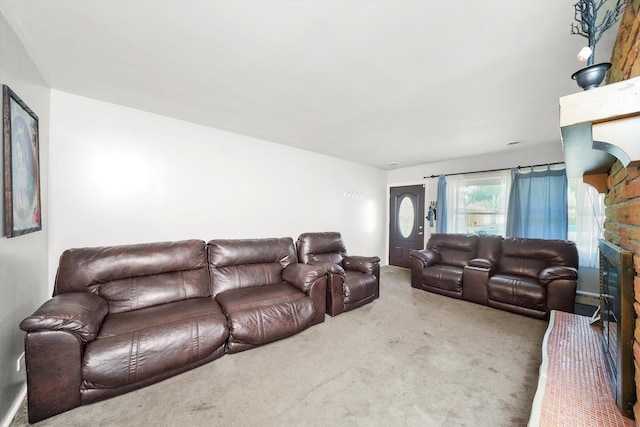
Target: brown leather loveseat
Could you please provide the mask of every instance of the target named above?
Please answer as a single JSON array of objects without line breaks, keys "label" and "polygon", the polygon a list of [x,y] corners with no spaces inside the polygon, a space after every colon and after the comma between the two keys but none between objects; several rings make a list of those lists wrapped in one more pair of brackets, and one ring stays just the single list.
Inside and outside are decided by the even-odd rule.
[{"label": "brown leather loveseat", "polygon": [[33,315],[22,321],[20,327],[27,332],[25,339],[29,422],[36,422],[81,405],[101,400],[146,386],[216,359],[228,352],[240,351],[288,336],[324,320],[326,283],[326,269],[298,263],[292,238],[203,242],[198,240],[66,250],[61,256],[53,294]]},{"label": "brown leather loveseat", "polygon": [[574,242],[562,240],[508,238],[492,235],[470,235],[433,233],[424,250],[411,251],[411,283],[413,287],[540,319],[548,319],[551,309],[573,313],[578,275],[578,254]]}]

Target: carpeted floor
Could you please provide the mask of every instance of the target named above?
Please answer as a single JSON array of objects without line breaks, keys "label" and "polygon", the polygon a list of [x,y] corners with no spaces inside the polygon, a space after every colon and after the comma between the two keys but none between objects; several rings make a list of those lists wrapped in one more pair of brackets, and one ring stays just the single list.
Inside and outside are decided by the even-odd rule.
[{"label": "carpeted floor", "polygon": [[[382,267],[381,298],[368,305],[332,318],[299,334],[259,348],[225,356],[204,366],[137,391],[69,411],[41,422],[37,426],[145,426],[149,425],[180,426],[525,426],[529,417],[541,359],[541,345],[547,322],[513,314],[411,288],[408,270],[394,267]],[[26,405],[24,403],[11,426],[26,426]]]}]

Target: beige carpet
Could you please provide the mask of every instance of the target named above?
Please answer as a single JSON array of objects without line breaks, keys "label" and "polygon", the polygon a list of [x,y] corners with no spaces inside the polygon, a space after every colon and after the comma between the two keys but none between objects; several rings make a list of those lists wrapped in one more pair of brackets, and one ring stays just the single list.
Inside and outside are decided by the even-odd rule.
[{"label": "beige carpet", "polygon": [[[146,388],[105,401],[78,408],[43,421],[37,426],[145,426],[149,425],[182,426],[526,426],[536,387],[545,322],[410,288],[409,270],[393,267],[383,267],[380,299],[368,305],[332,318],[297,335],[256,349],[225,356],[204,366]],[[26,407],[24,403],[11,426],[26,426]]]}]

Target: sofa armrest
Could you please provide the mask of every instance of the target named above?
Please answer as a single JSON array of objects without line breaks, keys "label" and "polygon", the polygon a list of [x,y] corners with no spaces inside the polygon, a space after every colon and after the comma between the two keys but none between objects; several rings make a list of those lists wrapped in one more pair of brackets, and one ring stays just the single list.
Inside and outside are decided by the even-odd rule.
[{"label": "sofa armrest", "polygon": [[338,276],[344,277],[345,275],[345,271],[343,267],[337,264],[326,262],[310,262],[309,265],[317,266],[322,267],[326,269],[328,273],[333,274],[340,275]]},{"label": "sofa armrest", "polygon": [[307,294],[314,284],[314,283],[320,279],[326,278],[327,269],[323,267],[300,263],[292,263],[283,270],[282,275],[283,280],[295,286]]},{"label": "sofa armrest", "polygon": [[572,267],[560,266],[554,266],[543,269],[540,273],[539,278],[540,282],[546,285],[555,280],[561,279],[566,280],[574,280],[574,281],[578,279],[578,274],[577,269]]},{"label": "sofa armrest", "polygon": [[412,250],[410,253],[410,257],[414,258],[422,262],[425,267],[440,263],[442,259],[440,254],[427,249],[422,250]]},{"label": "sofa armrest", "polygon": [[26,372],[28,388],[28,421],[32,424],[81,405],[82,367],[82,359],[84,344],[78,335],[64,331],[54,331],[46,330],[27,333],[24,339]]},{"label": "sofa armrest", "polygon": [[375,275],[376,270],[379,266],[380,259],[376,256],[371,257],[359,256],[345,256],[343,260],[343,265],[346,270],[352,270],[361,272],[367,274]]},{"label": "sofa armrest", "polygon": [[470,260],[468,264],[469,266],[478,268],[482,268],[491,270],[495,267],[495,263],[494,263],[489,260],[482,258],[475,258],[471,260]]},{"label": "sofa armrest", "polygon": [[108,305],[105,299],[97,295],[83,292],[72,292],[55,296],[46,302],[32,315],[23,320],[20,324],[20,328],[27,332],[58,331],[68,332],[76,335],[85,343],[95,339],[108,312]]},{"label": "sofa armrest", "polygon": [[479,265],[471,265],[471,261],[470,264],[464,267],[463,272],[463,277],[462,281],[463,285],[462,292],[462,299],[465,300],[484,305],[488,305],[488,292],[487,283],[491,272],[491,268],[487,267],[485,263],[474,263]]}]

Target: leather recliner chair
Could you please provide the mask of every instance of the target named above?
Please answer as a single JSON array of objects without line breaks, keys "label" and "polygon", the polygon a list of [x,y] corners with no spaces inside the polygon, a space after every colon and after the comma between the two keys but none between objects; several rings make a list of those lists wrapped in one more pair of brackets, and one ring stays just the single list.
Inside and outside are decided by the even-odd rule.
[{"label": "leather recliner chair", "polygon": [[229,331],[227,351],[233,353],[245,350],[292,335],[310,326],[324,321],[325,311],[326,277],[327,273],[325,268],[298,263],[293,240],[288,238],[241,239],[239,240],[227,239],[210,240],[207,245],[212,296],[221,306],[224,313],[228,319]]},{"label": "leather recliner chair", "polygon": [[20,327],[27,332],[25,339],[28,393],[28,422],[33,423],[81,405],[105,399],[155,383],[223,356],[228,335],[227,320],[218,303],[211,296],[204,240],[181,241],[66,250],[61,256],[53,296],[32,315],[21,322]]},{"label": "leather recliner chair", "polygon": [[411,283],[412,287],[429,291],[456,298],[462,298],[463,292],[463,275],[464,269],[472,259],[476,258],[479,238],[477,235],[449,234],[438,234],[431,235],[425,250],[418,250],[412,251],[410,256],[411,264]]},{"label": "leather recliner chair", "polygon": [[551,309],[573,313],[577,283],[578,253],[574,242],[559,240],[513,238],[505,238],[502,243],[500,256],[496,265],[491,268],[487,282],[488,306],[546,320]]},{"label": "leather recliner chair", "polygon": [[325,267],[328,272],[328,281],[326,299],[327,314],[333,316],[362,306],[378,298],[379,294],[380,260],[378,256],[348,256],[345,244],[339,232],[314,232],[301,234],[297,241],[297,249],[299,261],[303,263]]}]

